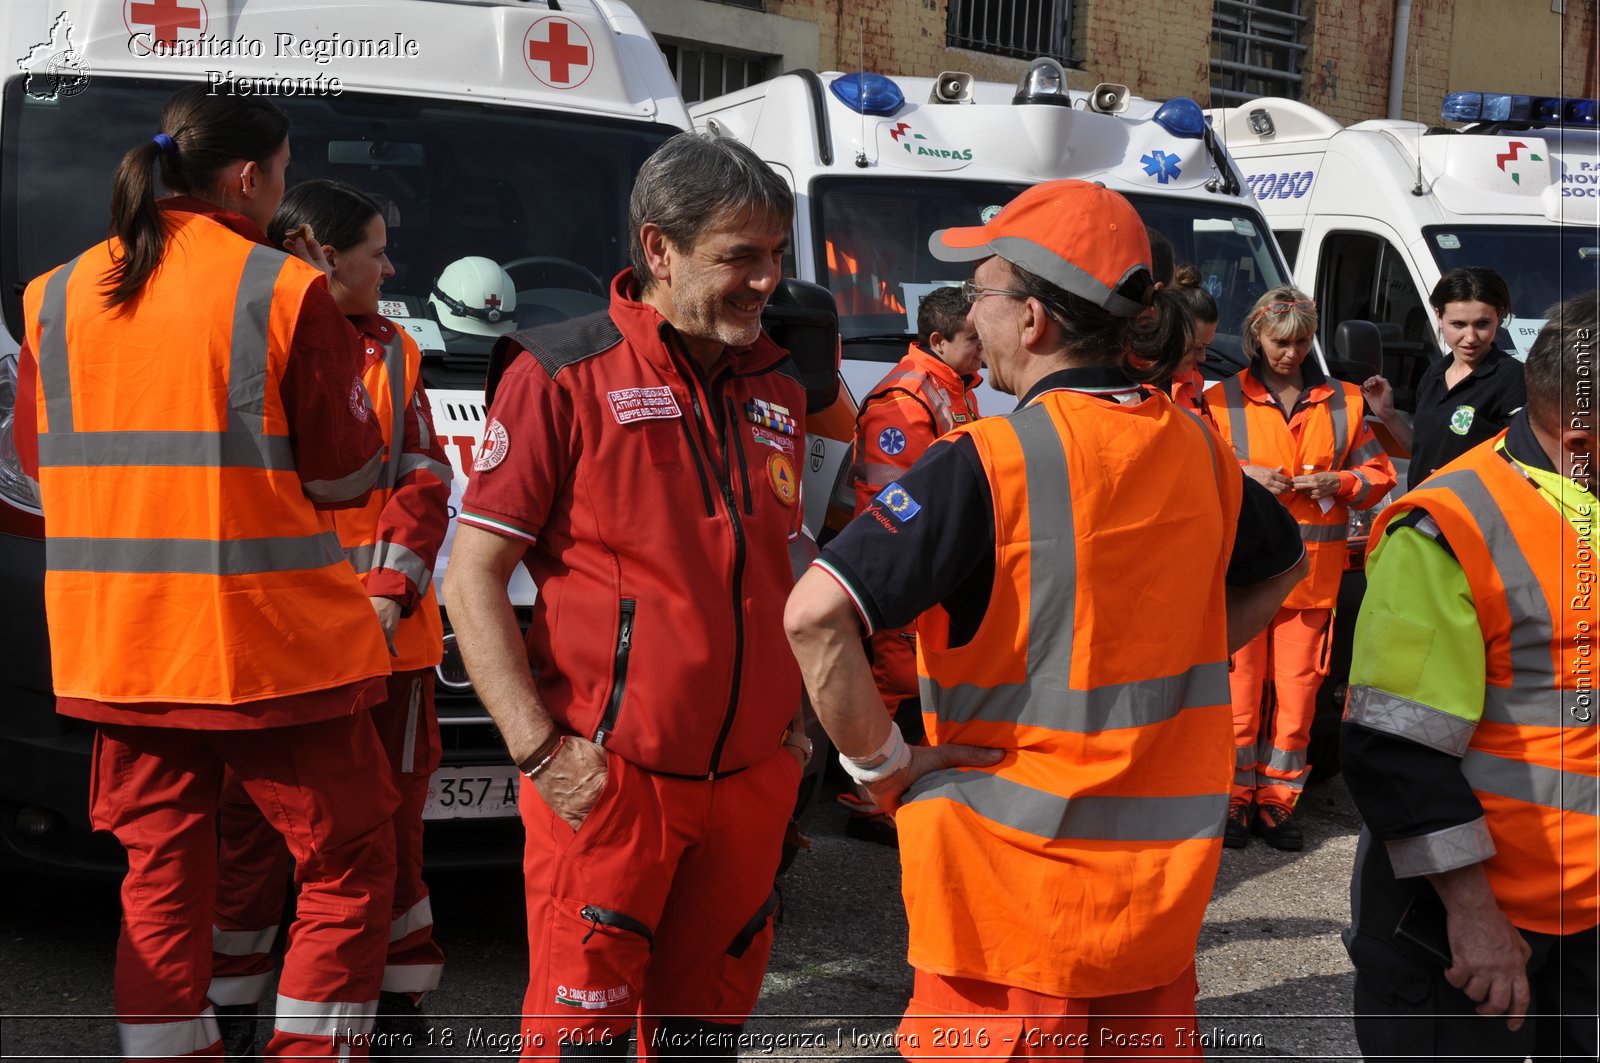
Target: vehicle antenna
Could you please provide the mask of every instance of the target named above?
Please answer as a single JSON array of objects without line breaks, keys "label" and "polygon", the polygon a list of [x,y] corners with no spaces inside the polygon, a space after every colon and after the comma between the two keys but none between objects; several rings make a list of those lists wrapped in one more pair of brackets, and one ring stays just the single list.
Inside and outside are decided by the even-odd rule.
[{"label": "vehicle antenna", "polygon": [[858,168],[868,168],[868,159],[865,150],[866,132],[867,128],[864,96],[865,74],[864,47],[864,18],[858,17],[858,106],[861,122],[861,130],[855,162]]},{"label": "vehicle antenna", "polygon": [[[1420,79],[1419,64],[1414,61],[1411,64],[1413,75],[1413,110],[1416,127],[1416,184],[1411,191],[1414,196],[1421,197],[1426,194],[1423,182],[1421,151],[1422,126],[1420,110]],[[1409,41],[1409,32],[1406,39]]]}]

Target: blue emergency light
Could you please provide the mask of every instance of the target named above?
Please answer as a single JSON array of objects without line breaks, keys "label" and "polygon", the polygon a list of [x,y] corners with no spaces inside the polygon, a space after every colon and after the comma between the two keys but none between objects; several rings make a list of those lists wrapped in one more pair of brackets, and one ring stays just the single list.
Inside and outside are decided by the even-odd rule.
[{"label": "blue emergency light", "polygon": [[881,74],[869,73],[843,74],[830,83],[830,91],[851,110],[860,113],[886,117],[894,114],[904,105],[905,99],[901,90],[891,79]]},{"label": "blue emergency light", "polygon": [[1186,97],[1175,97],[1163,103],[1153,116],[1153,121],[1171,135],[1182,138],[1201,139],[1205,129],[1205,118],[1203,110],[1197,102]]},{"label": "blue emergency light", "polygon": [[1441,111],[1443,120],[1458,122],[1525,122],[1537,125],[1569,126],[1595,128],[1600,114],[1600,102],[1594,99],[1537,96],[1514,94],[1469,92],[1454,92],[1445,97]]}]

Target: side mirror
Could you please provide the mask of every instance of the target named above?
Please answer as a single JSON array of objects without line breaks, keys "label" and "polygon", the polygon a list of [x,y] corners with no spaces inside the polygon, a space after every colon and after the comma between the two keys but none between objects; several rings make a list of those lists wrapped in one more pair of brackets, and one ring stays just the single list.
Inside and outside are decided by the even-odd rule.
[{"label": "side mirror", "polygon": [[1333,340],[1334,358],[1330,363],[1330,369],[1335,377],[1359,384],[1369,377],[1381,373],[1383,344],[1379,327],[1370,321],[1360,320],[1346,320],[1337,325]]},{"label": "side mirror", "polygon": [[763,310],[762,325],[775,342],[789,351],[807,394],[807,414],[818,412],[832,405],[838,395],[840,350],[837,308],[831,292],[821,285],[793,278],[784,278]]}]

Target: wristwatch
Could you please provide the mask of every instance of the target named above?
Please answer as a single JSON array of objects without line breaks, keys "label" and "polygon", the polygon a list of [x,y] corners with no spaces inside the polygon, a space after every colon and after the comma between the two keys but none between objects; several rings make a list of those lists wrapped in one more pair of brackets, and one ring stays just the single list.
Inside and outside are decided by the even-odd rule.
[{"label": "wristwatch", "polygon": [[783,745],[800,751],[803,755],[802,767],[808,766],[812,759],[814,751],[814,744],[811,738],[803,731],[797,731],[791,728],[785,731],[782,741]]}]

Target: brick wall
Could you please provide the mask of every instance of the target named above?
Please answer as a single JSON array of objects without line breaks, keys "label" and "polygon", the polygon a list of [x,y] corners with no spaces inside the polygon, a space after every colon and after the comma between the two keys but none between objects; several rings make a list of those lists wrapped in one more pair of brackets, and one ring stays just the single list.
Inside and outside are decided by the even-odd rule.
[{"label": "brick wall", "polygon": [[[1565,16],[1550,12],[1550,0],[1413,0],[1403,101],[1403,114],[1437,122],[1440,102],[1447,91],[1470,89],[1600,95],[1596,80],[1596,0],[1567,0]],[[1068,73],[1071,86],[1086,89],[1101,81],[1123,82],[1137,95],[1159,99],[1184,94],[1208,104],[1211,0],[1158,4],[1145,0],[1076,0],[1075,52],[1084,69]],[[945,46],[947,0],[768,0],[768,13],[815,23],[820,31],[820,67],[850,71],[863,67],[877,72],[929,76],[944,70],[965,70],[980,80],[1016,81],[1027,63]],[[1396,0],[1310,0],[1301,99],[1346,123],[1387,115]]]}]

